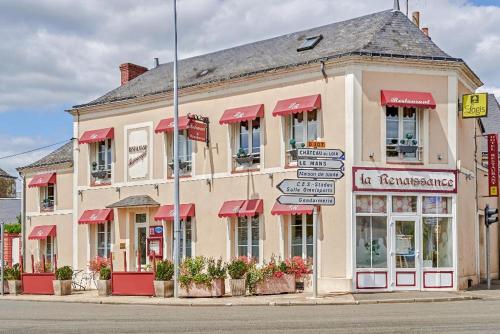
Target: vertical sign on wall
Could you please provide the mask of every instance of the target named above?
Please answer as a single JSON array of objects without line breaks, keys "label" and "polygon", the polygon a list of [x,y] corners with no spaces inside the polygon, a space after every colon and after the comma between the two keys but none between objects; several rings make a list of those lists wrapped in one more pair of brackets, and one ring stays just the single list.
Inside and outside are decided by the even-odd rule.
[{"label": "vertical sign on wall", "polygon": [[128,132],[128,146],[127,151],[128,179],[131,180],[145,179],[149,178],[149,127],[142,128],[130,129]]},{"label": "vertical sign on wall", "polygon": [[499,158],[498,153],[498,134],[487,134],[488,150],[488,181],[489,197],[498,197],[498,176],[499,178],[498,161]]}]

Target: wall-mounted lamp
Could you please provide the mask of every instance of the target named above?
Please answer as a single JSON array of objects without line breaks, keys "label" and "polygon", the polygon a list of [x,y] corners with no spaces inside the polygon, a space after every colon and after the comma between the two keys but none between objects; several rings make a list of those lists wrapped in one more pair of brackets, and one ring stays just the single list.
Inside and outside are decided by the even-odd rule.
[{"label": "wall-mounted lamp", "polygon": [[83,190],[78,190],[78,195],[81,196],[83,195]]},{"label": "wall-mounted lamp", "polygon": [[211,179],[208,178],[205,180],[207,185],[210,186],[211,186],[212,182]]},{"label": "wall-mounted lamp", "polygon": [[154,188],[155,190],[159,190],[159,184],[154,184]]},{"label": "wall-mounted lamp", "polygon": [[120,193],[121,189],[120,187],[116,187],[115,191],[119,193]]},{"label": "wall-mounted lamp", "polygon": [[369,152],[369,157],[370,159],[374,159],[375,154],[376,153],[372,152],[370,154]]},{"label": "wall-mounted lamp", "polygon": [[274,179],[274,174],[270,173],[269,175],[268,173],[268,178],[272,180]]},{"label": "wall-mounted lamp", "polygon": [[437,153],[437,159],[441,161],[442,159],[443,161],[443,154],[439,153],[438,155]]}]

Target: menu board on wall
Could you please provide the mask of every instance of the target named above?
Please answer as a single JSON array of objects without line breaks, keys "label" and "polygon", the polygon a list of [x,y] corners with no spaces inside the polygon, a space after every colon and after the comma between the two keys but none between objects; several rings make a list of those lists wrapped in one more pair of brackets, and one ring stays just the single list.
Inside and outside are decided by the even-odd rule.
[{"label": "menu board on wall", "polygon": [[150,177],[149,173],[150,167],[149,165],[150,161],[150,147],[149,140],[150,132],[148,127],[142,127],[144,128],[129,129],[127,133],[128,138],[127,143],[128,143],[127,152],[127,160],[128,180],[135,180],[146,179]]}]

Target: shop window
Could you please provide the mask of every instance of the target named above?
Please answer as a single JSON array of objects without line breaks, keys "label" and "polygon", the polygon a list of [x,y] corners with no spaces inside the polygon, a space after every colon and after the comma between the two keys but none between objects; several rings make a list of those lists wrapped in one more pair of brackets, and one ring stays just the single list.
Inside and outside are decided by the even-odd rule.
[{"label": "shop window", "polygon": [[287,139],[288,146],[287,147],[287,165],[295,164],[297,159],[297,148],[306,147],[309,141],[317,140],[319,131],[319,117],[317,109],[312,111],[292,114],[287,117],[287,125],[288,129],[287,134],[288,134]]},{"label": "shop window", "polygon": [[291,215],[290,234],[290,256],[293,257],[298,256],[304,258],[313,258],[313,215]]},{"label": "shop window", "polygon": [[[179,176],[190,176],[192,173],[192,164],[193,156],[192,141],[188,137],[187,130],[180,130],[179,133]],[[173,177],[174,162],[173,156],[174,152],[173,148],[174,144],[174,137],[172,133],[167,133],[168,149],[169,152],[168,161],[169,170],[168,177]]]},{"label": "shop window", "polygon": [[111,183],[112,173],[112,146],[111,139],[106,139],[106,140],[98,142],[92,145],[91,151],[95,154],[91,154],[91,185],[106,185]]},{"label": "shop window", "polygon": [[235,137],[234,135],[235,143],[234,148],[236,153],[233,157],[233,170],[239,170],[251,168],[255,169],[260,167],[261,129],[261,122],[260,118],[256,118],[255,120],[240,122],[233,125],[233,128],[235,132]]},{"label": "shop window", "polygon": [[259,236],[260,232],[260,228],[259,215],[251,217],[239,217],[237,221],[236,232],[236,256],[246,256],[255,259],[259,262],[260,250],[260,240]]},{"label": "shop window", "polygon": [[45,212],[49,212],[54,211],[55,203],[55,185],[53,184],[49,184],[48,186],[39,188],[40,192],[40,211]]},{"label": "shop window", "polygon": [[408,108],[386,107],[386,156],[388,161],[400,160],[411,161],[422,161],[422,145],[420,136],[421,120],[421,114],[416,108]]},{"label": "shop window", "polygon": [[392,212],[395,213],[416,213],[417,211],[417,197],[415,196],[393,196],[392,199]]},{"label": "shop window", "polygon": [[54,259],[55,249],[55,242],[54,237],[50,236],[46,236],[48,237],[45,240],[45,245],[44,249],[45,253],[44,254],[46,259],[46,263],[48,263],[52,264]]},{"label": "shop window", "polygon": [[111,227],[111,223],[112,222],[108,221],[102,224],[97,224],[97,256],[102,257],[109,258],[111,251],[112,240],[111,236],[112,232]]},{"label": "shop window", "polygon": [[426,268],[446,268],[453,267],[453,242],[452,219],[452,201],[451,197],[445,197],[434,196],[423,198],[423,206],[422,210],[423,216],[423,253],[423,266]]},{"label": "shop window", "polygon": [[387,215],[387,196],[363,195],[361,196],[356,196],[356,264],[357,268],[387,268]]}]

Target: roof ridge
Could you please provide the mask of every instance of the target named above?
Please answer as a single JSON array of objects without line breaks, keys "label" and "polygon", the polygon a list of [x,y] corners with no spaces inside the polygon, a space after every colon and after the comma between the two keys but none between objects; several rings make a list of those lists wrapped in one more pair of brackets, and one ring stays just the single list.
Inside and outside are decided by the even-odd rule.
[{"label": "roof ridge", "polygon": [[[392,20],[394,17],[394,15],[391,15],[386,21],[381,23],[379,27],[372,33],[372,38],[357,51],[359,51],[363,50],[373,43],[374,40],[376,36],[382,29],[383,28],[389,25],[389,24]],[[393,12],[392,10],[389,12]]]}]

